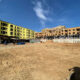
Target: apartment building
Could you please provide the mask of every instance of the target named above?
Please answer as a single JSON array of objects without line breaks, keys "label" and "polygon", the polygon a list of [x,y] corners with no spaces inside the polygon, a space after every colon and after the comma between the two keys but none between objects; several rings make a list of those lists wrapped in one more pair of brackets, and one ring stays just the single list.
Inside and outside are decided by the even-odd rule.
[{"label": "apartment building", "polygon": [[57,27],[48,29],[48,28],[42,30],[42,32],[36,33],[36,37],[39,38],[72,38],[70,37],[75,38],[73,37],[78,38],[80,37],[80,27],[68,28],[67,28],[64,26],[59,26]]},{"label": "apartment building", "polygon": [[4,38],[4,40],[8,39],[7,40],[9,39],[13,39],[14,37],[14,39],[23,40],[35,39],[35,31],[34,31],[30,29],[25,28],[20,26],[15,25],[4,21],[0,21],[0,40]]}]

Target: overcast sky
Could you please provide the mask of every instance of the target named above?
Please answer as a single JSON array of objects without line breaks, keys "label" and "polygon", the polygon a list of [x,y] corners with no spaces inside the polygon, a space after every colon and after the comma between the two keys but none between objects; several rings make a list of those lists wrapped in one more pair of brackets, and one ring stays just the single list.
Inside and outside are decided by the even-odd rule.
[{"label": "overcast sky", "polygon": [[67,27],[73,27],[80,26],[80,0],[0,0],[0,19],[14,24],[21,26],[37,31],[37,32],[44,28],[50,28],[55,27],[59,25],[65,25]]}]

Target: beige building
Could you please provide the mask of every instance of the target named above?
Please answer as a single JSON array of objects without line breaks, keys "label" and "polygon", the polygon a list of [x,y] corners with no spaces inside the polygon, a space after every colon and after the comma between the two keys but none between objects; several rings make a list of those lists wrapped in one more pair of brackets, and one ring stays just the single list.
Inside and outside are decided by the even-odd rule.
[{"label": "beige building", "polygon": [[65,38],[70,37],[79,37],[80,33],[80,27],[68,28],[67,28],[64,26],[58,26],[54,28],[46,28],[41,31],[42,32],[38,32],[34,35],[36,35],[36,38],[56,38],[65,37],[63,38],[67,37]]}]

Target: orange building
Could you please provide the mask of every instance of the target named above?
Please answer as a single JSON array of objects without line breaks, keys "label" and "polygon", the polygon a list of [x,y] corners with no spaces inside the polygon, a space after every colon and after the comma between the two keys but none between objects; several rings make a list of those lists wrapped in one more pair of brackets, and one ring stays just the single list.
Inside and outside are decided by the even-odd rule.
[{"label": "orange building", "polygon": [[74,38],[72,37],[78,38],[80,35],[80,27],[68,28],[67,28],[64,26],[57,26],[59,27],[52,28],[48,28],[44,29],[40,32],[38,32],[35,34],[36,38],[67,38],[69,37],[72,38],[70,37]]}]

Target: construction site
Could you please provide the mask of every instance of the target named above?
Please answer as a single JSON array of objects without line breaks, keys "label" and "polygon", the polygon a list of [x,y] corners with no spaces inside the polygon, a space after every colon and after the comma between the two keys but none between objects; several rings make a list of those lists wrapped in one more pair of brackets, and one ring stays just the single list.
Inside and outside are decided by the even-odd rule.
[{"label": "construction site", "polygon": [[[80,80],[80,44],[80,27],[68,28],[67,28],[64,26],[60,26],[53,28],[48,28],[44,29],[40,32],[36,32],[30,29],[25,28],[13,25],[13,24],[4,21],[0,21],[0,57],[0,80]],[[75,75],[76,73],[77,79],[74,79]],[[4,44],[5,42],[9,44],[6,45]],[[22,43],[24,42],[25,44]]]}]

